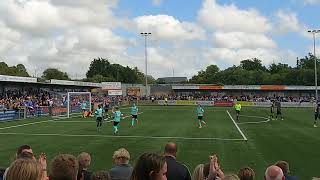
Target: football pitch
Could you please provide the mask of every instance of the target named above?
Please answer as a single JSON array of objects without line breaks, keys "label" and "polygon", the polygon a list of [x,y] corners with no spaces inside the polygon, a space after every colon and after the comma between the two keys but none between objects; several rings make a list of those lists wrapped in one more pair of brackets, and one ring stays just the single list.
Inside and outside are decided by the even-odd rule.
[{"label": "football pitch", "polygon": [[[185,163],[192,172],[197,164],[206,163],[209,154],[217,154],[220,160],[221,166],[225,173],[237,173],[241,167],[249,166],[255,170],[258,179],[262,179],[265,168],[279,160],[287,160],[290,164],[291,173],[301,179],[310,179],[315,176],[320,176],[319,171],[320,128],[313,128],[313,108],[287,108],[282,110],[285,119],[272,121],[268,119],[269,108],[255,108],[243,107],[239,124],[235,120],[235,113],[233,108],[204,107],[205,111],[204,119],[209,124],[201,129],[197,129],[196,107],[186,106],[139,106],[139,121],[135,128],[130,128],[131,118],[127,118],[121,121],[118,135],[114,136],[112,132],[112,123],[104,123],[101,132],[97,132],[95,118],[85,118],[75,117],[67,119],[61,119],[43,118],[0,123],[0,166],[8,166],[13,158],[17,147],[23,144],[31,145],[35,154],[47,153],[49,163],[56,154],[66,153],[77,155],[81,152],[89,152],[92,157],[92,163],[91,170],[107,170],[114,166],[112,158],[113,152],[122,146],[128,149],[131,155],[131,164],[134,165],[135,160],[144,152],[150,152],[163,153],[163,146],[170,141],[178,143],[178,161]],[[129,115],[129,107],[120,109],[125,116]]]}]

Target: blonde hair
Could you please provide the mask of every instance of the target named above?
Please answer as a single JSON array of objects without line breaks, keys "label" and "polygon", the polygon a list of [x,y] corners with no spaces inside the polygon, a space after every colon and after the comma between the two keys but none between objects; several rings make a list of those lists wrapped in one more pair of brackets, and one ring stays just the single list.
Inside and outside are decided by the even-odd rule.
[{"label": "blonde hair", "polygon": [[40,164],[34,160],[32,159],[26,159],[22,158],[24,159],[18,159],[13,162],[9,168],[8,172],[6,176],[6,180],[18,180],[16,179],[23,180],[41,180],[42,178],[42,169]]},{"label": "blonde hair", "polygon": [[130,155],[128,151],[124,148],[122,148],[118,149],[118,150],[114,152],[113,157],[113,159],[117,159],[122,158],[128,160],[130,160]]},{"label": "blonde hair", "polygon": [[80,166],[83,168],[87,168],[89,167],[91,162],[91,158],[90,154],[86,153],[87,152],[83,152],[79,154],[77,158],[78,159],[79,165]]},{"label": "blonde hair", "polygon": [[198,164],[194,170],[192,177],[192,180],[204,180],[204,174],[203,172],[204,168],[204,164],[199,164],[199,166]]},{"label": "blonde hair", "polygon": [[230,175],[226,175],[224,178],[224,180],[240,180],[238,176],[234,174],[228,174]]}]

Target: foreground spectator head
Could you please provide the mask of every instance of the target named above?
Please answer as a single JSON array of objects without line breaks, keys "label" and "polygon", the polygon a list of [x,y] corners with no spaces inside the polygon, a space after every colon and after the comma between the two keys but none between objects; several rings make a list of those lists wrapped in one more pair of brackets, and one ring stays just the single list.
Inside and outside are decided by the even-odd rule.
[{"label": "foreground spectator head", "polygon": [[283,172],[283,173],[286,177],[290,172],[289,168],[289,164],[285,161],[278,161],[275,165],[281,168]]},{"label": "foreground spectator head", "polygon": [[122,148],[118,149],[118,150],[114,152],[113,157],[114,160],[117,165],[126,164],[128,164],[130,159],[130,155],[128,151],[124,148]]},{"label": "foreground spectator head", "polygon": [[110,176],[109,176],[108,172],[104,171],[98,171],[100,172],[96,172],[92,175],[91,180],[111,180]]},{"label": "foreground spectator head", "polygon": [[177,151],[177,145],[175,143],[171,142],[170,142],[166,144],[165,148],[165,152],[164,152],[167,157],[168,155],[176,157]]},{"label": "foreground spectator head", "polygon": [[24,152],[28,152],[33,154],[32,148],[28,145],[24,145],[20,146],[17,150],[16,156],[17,154],[17,156]]},{"label": "foreground spectator head", "polygon": [[229,174],[231,175],[226,175],[223,180],[240,180],[238,176],[234,174]]},{"label": "foreground spectator head", "polygon": [[76,180],[79,167],[77,159],[72,155],[66,154],[62,154],[57,156],[53,159],[51,166],[51,169],[50,180]]},{"label": "foreground spectator head", "polygon": [[83,152],[79,154],[78,158],[79,166],[80,166],[84,169],[86,169],[90,166],[91,162],[91,158],[90,154],[86,153],[87,152]]},{"label": "foreground spectator head", "polygon": [[32,153],[28,152],[23,152],[19,154],[16,158],[17,159],[31,159],[36,160],[36,159]]},{"label": "foreground spectator head", "polygon": [[254,180],[255,178],[255,174],[253,170],[253,169],[250,168],[250,167],[246,167],[241,169],[240,170],[238,174],[238,178],[239,176],[240,180]]},{"label": "foreground spectator head", "polygon": [[116,166],[111,169],[110,168],[109,174],[112,180],[129,180],[131,176],[133,169],[131,165],[129,164],[130,156],[129,152],[125,149],[123,148],[121,148],[114,152],[113,157]]},{"label": "foreground spectator head", "polygon": [[283,173],[281,169],[282,168],[277,167],[279,166],[271,165],[273,166],[269,166],[266,170],[265,175],[265,180],[284,180],[285,178]]},{"label": "foreground spectator head", "polygon": [[23,159],[18,159],[13,162],[10,167],[8,171],[6,176],[6,180],[41,180],[42,178],[42,169],[40,164],[34,160],[25,158],[26,159],[21,158]]},{"label": "foreground spectator head", "polygon": [[203,164],[199,164],[194,170],[192,177],[192,180],[204,180],[206,176],[205,177],[204,170],[204,166]]},{"label": "foreground spectator head", "polygon": [[171,142],[170,142],[166,144],[164,150],[164,154],[166,159],[167,167],[167,179],[170,180],[190,180],[191,178],[190,172],[186,166],[176,161],[177,150],[177,146],[175,143]]},{"label": "foreground spectator head", "polygon": [[152,153],[146,153],[142,155],[141,155],[138,160],[132,174],[131,179],[132,180],[167,180],[166,174],[167,172],[167,165],[165,159],[165,157]]}]

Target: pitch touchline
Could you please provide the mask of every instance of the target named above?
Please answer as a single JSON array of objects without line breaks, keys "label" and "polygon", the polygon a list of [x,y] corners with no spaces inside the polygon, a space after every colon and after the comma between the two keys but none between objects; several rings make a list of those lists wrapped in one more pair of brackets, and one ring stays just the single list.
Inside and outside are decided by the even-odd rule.
[{"label": "pitch touchline", "polygon": [[234,120],[232,116],[231,115],[228,110],[226,111],[229,116],[238,130],[239,132],[242,136],[245,141],[249,140],[247,138],[241,130],[238,125]]},{"label": "pitch touchline", "polygon": [[0,133],[0,135],[15,135],[34,136],[51,136],[70,137],[92,137],[111,138],[134,138],[153,139],[173,139],[192,140],[210,140],[229,141],[247,141],[243,139],[239,139],[221,138],[205,138],[179,137],[174,137],[156,136],[121,136],[103,135],[90,135],[72,134],[49,134],[27,133]]}]

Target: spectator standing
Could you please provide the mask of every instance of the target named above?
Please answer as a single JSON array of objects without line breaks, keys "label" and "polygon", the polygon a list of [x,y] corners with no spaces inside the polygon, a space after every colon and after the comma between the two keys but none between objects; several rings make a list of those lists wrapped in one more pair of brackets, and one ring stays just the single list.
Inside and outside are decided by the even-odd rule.
[{"label": "spectator standing", "polygon": [[91,158],[90,154],[86,153],[87,152],[83,152],[79,154],[78,159],[79,167],[79,171],[81,171],[83,175],[84,179],[85,180],[90,180],[91,178],[92,172],[88,171],[88,169],[91,163]]},{"label": "spectator standing", "polygon": [[290,176],[289,173],[290,175],[290,171],[288,162],[284,161],[278,161],[275,165],[281,168],[285,177],[286,180],[298,180],[298,178],[294,176]]},{"label": "spectator standing", "polygon": [[191,176],[189,171],[187,167],[184,165],[176,161],[177,151],[177,146],[175,143],[171,142],[169,143],[167,143],[165,147],[164,154],[166,160],[167,166],[167,179],[170,180],[191,180]]},{"label": "spectator standing", "polygon": [[165,157],[152,153],[143,153],[139,158],[133,170],[132,177],[131,175],[131,180],[167,180],[166,174],[167,172],[167,166],[166,162]]},{"label": "spectator standing", "polygon": [[241,169],[240,170],[238,174],[238,178],[239,176],[240,180],[255,180],[255,172],[249,167],[245,167]]},{"label": "spectator standing", "polygon": [[62,154],[57,156],[53,159],[51,166],[51,169],[49,179],[52,180],[77,180],[77,177],[79,166],[77,159],[72,155],[66,154]]},{"label": "spectator standing", "polygon": [[280,167],[273,165],[271,166],[270,166],[266,169],[265,176],[265,180],[285,180],[285,177]]},{"label": "spectator standing", "polygon": [[129,152],[125,149],[123,148],[121,148],[114,152],[113,158],[116,165],[114,168],[110,169],[109,173],[112,180],[130,180],[133,169],[133,167],[129,164],[130,156]]}]

